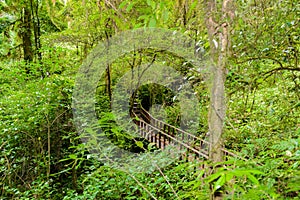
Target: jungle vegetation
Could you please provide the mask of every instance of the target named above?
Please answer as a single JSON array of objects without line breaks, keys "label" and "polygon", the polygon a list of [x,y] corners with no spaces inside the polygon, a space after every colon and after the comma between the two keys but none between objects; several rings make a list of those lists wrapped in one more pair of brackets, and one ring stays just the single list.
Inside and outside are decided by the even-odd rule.
[{"label": "jungle vegetation", "polygon": [[[0,199],[106,199],[299,199],[300,195],[300,35],[300,3],[295,0],[172,0],[0,0],[0,184]],[[198,128],[193,134],[204,139],[207,135],[216,144],[210,160],[187,162],[179,159],[162,168],[156,168],[150,173],[134,173],[123,171],[106,164],[86,148],[77,130],[73,116],[72,98],[78,70],[98,44],[106,42],[116,34],[141,28],[158,28],[174,31],[191,38],[196,44],[195,51],[201,56],[210,58],[215,67],[202,71],[202,66],[195,66],[172,53],[155,49],[140,49],[131,52],[107,65],[105,73],[99,78],[95,98],[95,110],[99,125],[111,141],[119,147],[134,152],[141,152],[144,146],[151,146],[147,141],[135,139],[116,122],[116,113],[112,112],[113,91],[117,88],[121,77],[147,63],[172,67],[191,85],[199,102],[200,119],[192,124]],[[141,104],[154,115],[175,126],[179,125],[181,111],[176,96],[171,90],[158,84],[144,84],[137,91]],[[225,161],[218,150],[221,146],[246,160],[231,159]],[[204,163],[206,168],[199,169]]]}]

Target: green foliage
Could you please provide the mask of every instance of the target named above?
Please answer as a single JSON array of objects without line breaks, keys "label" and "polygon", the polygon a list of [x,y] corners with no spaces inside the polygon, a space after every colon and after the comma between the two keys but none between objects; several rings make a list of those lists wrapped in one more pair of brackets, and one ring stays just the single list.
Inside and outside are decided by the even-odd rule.
[{"label": "green foliage", "polygon": [[[157,168],[151,173],[134,174],[109,167],[100,160],[101,156],[87,151],[74,126],[71,105],[75,74],[78,67],[93,47],[117,32],[140,27],[159,27],[173,29],[184,33],[195,39],[201,51],[199,57],[203,58],[205,50],[209,50],[209,43],[205,28],[206,17],[201,1],[184,1],[130,0],[120,1],[78,1],[74,0],[62,1],[33,1],[39,8],[38,16],[41,24],[42,60],[30,62],[22,62],[23,54],[21,21],[24,8],[30,8],[28,1],[6,1],[0,1],[0,138],[0,199],[150,199],[154,197],[158,199],[209,199],[215,194],[222,194],[224,199],[297,199],[300,195],[300,144],[300,116],[299,31],[299,2],[290,0],[280,1],[236,1],[235,12],[236,16],[231,28],[231,53],[228,57],[226,86],[227,100],[226,128],[224,134],[225,147],[236,152],[249,161],[230,160],[221,163],[199,162],[184,162],[176,160],[170,165],[162,169]],[[206,82],[209,70],[205,71],[206,66],[192,66],[184,60],[169,53],[151,49],[138,50],[115,61],[111,67],[111,83],[113,89],[124,74],[152,60],[155,54],[155,64],[166,65],[174,68],[190,82],[199,100],[201,111],[200,120],[192,125],[201,127],[196,131],[200,134],[207,133],[208,129],[209,84]],[[98,119],[97,127],[101,127],[104,133],[112,143],[123,149],[134,152],[141,152],[146,149],[156,150],[147,141],[134,137],[116,122],[116,116],[110,113],[110,99],[106,89],[107,84],[105,75],[100,81],[95,99],[95,108]],[[148,106],[162,103],[165,113],[155,113],[169,124],[178,125],[180,110],[173,93],[164,87],[152,86],[140,87],[140,101],[149,99]],[[32,23],[31,32],[35,32]]]},{"label": "green foliage", "polygon": [[[13,198],[25,196],[29,197],[48,196],[52,193],[50,184],[51,180],[49,176],[54,169],[53,167],[62,155],[61,149],[66,145],[60,139],[62,135],[70,133],[74,130],[71,124],[70,102],[73,83],[71,79],[53,74],[44,79],[40,79],[40,72],[39,65],[20,63],[16,63],[16,65],[1,65],[1,71],[0,82],[1,86],[0,111],[1,149],[1,154],[0,158],[2,164],[0,173],[1,175],[1,195]],[[32,75],[28,75],[24,69],[28,67],[32,68]],[[46,153],[49,146],[52,149],[51,154]]]}]

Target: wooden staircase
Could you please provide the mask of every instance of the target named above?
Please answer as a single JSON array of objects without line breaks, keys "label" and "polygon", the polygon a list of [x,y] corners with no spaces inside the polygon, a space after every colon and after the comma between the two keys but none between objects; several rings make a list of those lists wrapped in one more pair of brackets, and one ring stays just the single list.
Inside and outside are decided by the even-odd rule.
[{"label": "wooden staircase", "polygon": [[[134,122],[138,127],[138,131],[140,136],[155,144],[157,148],[164,150],[168,145],[175,145],[180,151],[185,152],[182,157],[189,155],[187,160],[202,159],[209,159],[209,151],[211,143],[200,138],[192,134],[186,132],[178,128],[159,120],[155,118],[148,112],[139,104],[137,102],[133,102],[133,105],[130,114]],[[244,159],[231,152],[223,148],[221,150],[225,157],[236,157],[242,159]]]}]

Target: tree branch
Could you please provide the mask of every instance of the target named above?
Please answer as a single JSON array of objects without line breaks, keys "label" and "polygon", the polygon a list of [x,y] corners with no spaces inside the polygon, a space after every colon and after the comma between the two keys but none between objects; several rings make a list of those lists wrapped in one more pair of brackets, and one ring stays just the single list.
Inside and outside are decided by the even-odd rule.
[{"label": "tree branch", "polygon": [[283,64],[278,60],[274,58],[266,56],[261,56],[263,57],[252,57],[247,59],[243,61],[237,62],[237,64],[239,64],[247,62],[253,60],[259,60],[266,59],[271,60],[275,62],[281,66],[279,67],[283,67]]},{"label": "tree branch", "polygon": [[266,78],[273,74],[275,72],[284,70],[293,71],[299,71],[300,73],[300,68],[295,67],[297,68],[295,68],[291,67],[287,66],[289,67],[279,67],[268,71],[263,74],[264,76],[267,75],[267,77]]},{"label": "tree branch", "polygon": [[288,66],[284,66],[278,59],[270,57],[264,56],[260,57],[255,57],[249,58],[243,61],[237,62],[237,64],[239,64],[247,62],[253,60],[259,60],[266,59],[271,60],[277,63],[281,67],[278,67],[263,73],[263,76],[267,75],[267,77],[265,78],[267,78],[273,74],[275,72],[284,70],[293,71],[300,71],[300,67],[294,67]]}]

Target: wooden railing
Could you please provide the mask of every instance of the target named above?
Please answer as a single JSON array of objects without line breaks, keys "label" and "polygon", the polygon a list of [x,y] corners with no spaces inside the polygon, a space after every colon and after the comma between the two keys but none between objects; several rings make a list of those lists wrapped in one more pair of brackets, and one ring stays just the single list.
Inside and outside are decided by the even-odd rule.
[{"label": "wooden railing", "polygon": [[[169,145],[175,145],[179,150],[183,150],[187,153],[191,153],[195,159],[200,158],[209,159],[209,151],[211,143],[200,138],[194,135],[184,131],[176,127],[159,120],[155,118],[142,107],[138,103],[134,102],[131,112],[131,116],[134,122],[139,128],[139,133],[141,137],[145,138],[156,145],[160,149],[165,149]],[[225,157],[237,157],[244,160],[235,154],[223,148],[221,150]]]}]

